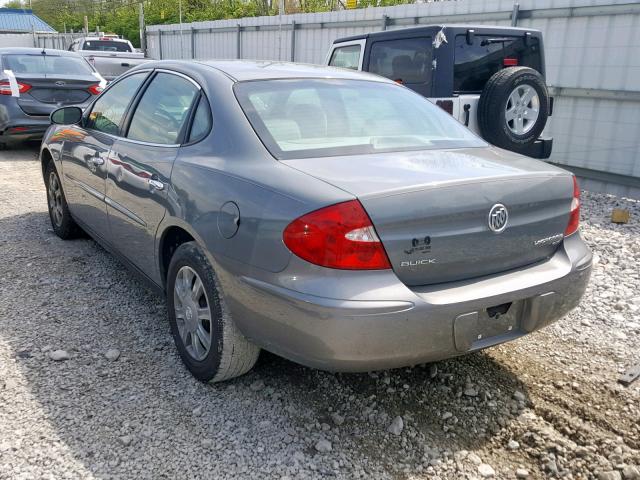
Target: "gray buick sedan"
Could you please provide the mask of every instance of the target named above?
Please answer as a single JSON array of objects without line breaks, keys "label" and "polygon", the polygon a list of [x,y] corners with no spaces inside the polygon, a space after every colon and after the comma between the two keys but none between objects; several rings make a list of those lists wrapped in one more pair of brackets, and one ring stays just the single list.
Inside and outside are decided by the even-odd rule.
[{"label": "gray buick sedan", "polygon": [[590,276],[592,256],[579,233],[579,191],[575,178],[564,170],[488,145],[443,111],[413,91],[378,76],[344,70],[297,64],[241,61],[204,62],[160,61],[136,67],[109,86],[88,108],[64,107],[54,112],[40,152],[52,227],[63,240],[87,232],[167,298],[171,331],[184,363],[197,379],[220,382],[251,370],[262,348],[305,365],[329,370],[364,371],[412,365],[464,354],[521,337],[562,317],[579,303]]}]

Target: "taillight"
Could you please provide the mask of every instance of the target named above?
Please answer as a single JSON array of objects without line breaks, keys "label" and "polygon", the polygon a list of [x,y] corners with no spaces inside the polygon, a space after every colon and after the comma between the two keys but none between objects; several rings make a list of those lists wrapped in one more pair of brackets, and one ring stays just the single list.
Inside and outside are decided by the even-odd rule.
[{"label": "taillight", "polygon": [[503,61],[503,66],[508,67],[513,66],[517,66],[518,64],[518,59],[516,58],[504,58]]},{"label": "taillight", "polygon": [[353,270],[371,270],[391,268],[387,255],[369,217],[358,200],[352,200],[320,209],[304,215],[290,223],[284,230],[283,239],[286,246],[297,256],[311,263],[329,268]]},{"label": "taillight", "polygon": [[573,196],[571,204],[571,208],[570,212],[569,221],[564,233],[565,236],[569,236],[577,231],[579,227],[580,215],[580,191],[579,186],[577,180],[575,176],[573,176]]},{"label": "taillight", "polygon": [[104,89],[103,87],[98,84],[94,84],[96,85],[91,85],[88,89],[89,92],[93,95],[99,95]]},{"label": "taillight", "polygon": [[450,114],[453,115],[453,101],[451,100],[437,100],[435,104],[445,111]]},{"label": "taillight", "polygon": [[[0,95],[12,95],[10,83],[7,81],[2,81],[0,84]],[[28,91],[32,88],[31,85],[17,81],[17,85],[19,93],[24,93]]]}]

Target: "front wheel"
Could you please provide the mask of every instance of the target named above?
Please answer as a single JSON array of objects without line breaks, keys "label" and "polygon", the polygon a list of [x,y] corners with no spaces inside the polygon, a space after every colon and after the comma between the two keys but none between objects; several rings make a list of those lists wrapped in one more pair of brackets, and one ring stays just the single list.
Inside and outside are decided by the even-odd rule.
[{"label": "front wheel", "polygon": [[198,379],[203,381],[218,382],[239,376],[249,371],[257,361],[261,349],[245,338],[234,323],[226,306],[214,271],[200,247],[194,242],[188,242],[178,247],[173,256],[168,270],[167,293],[169,316],[171,331],[181,358],[191,373]]},{"label": "front wheel", "polygon": [[76,238],[81,232],[81,230],[72,217],[68,207],[60,179],[53,163],[49,162],[45,171],[45,183],[47,194],[48,209],[50,219],[53,229],[57,236],[63,239],[67,239]]}]

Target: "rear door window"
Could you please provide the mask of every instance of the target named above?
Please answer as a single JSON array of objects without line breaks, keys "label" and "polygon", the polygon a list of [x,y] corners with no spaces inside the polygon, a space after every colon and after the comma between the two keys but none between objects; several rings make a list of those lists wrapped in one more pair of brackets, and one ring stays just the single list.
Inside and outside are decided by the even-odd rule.
[{"label": "rear door window", "polygon": [[212,125],[212,121],[210,107],[208,102],[204,95],[202,95],[198,103],[194,116],[188,140],[190,142],[195,142],[200,140],[208,134]]},{"label": "rear door window", "polygon": [[369,61],[369,71],[403,84],[412,85],[422,85],[431,83],[432,60],[432,52],[431,39],[427,37],[412,38],[373,42],[371,47]]},{"label": "rear door window", "polygon": [[177,144],[181,133],[188,119],[190,109],[200,90],[195,84],[183,77],[167,73],[158,73],[153,79],[144,93],[133,115],[128,131],[127,138],[134,140],[160,144]]},{"label": "rear door window", "polygon": [[526,43],[524,37],[512,37],[496,35],[474,35],[472,45],[467,44],[467,35],[457,35],[455,41],[454,86],[454,92],[461,93],[481,92],[491,76],[506,66],[527,66],[542,73],[540,46],[538,38],[530,37]]},{"label": "rear door window", "polygon": [[361,44],[351,45],[334,48],[329,64],[331,66],[358,70],[360,65],[361,47]]}]

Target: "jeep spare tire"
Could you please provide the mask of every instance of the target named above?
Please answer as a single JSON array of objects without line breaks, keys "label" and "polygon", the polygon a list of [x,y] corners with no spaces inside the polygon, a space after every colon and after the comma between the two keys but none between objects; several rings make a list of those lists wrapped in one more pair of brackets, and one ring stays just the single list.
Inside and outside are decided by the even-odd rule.
[{"label": "jeep spare tire", "polygon": [[478,121],[481,133],[484,139],[496,146],[507,149],[518,151],[532,143],[540,136],[547,122],[549,109],[549,99],[548,92],[544,79],[540,73],[533,69],[526,67],[508,67],[494,74],[487,82],[480,97],[478,107]]}]

